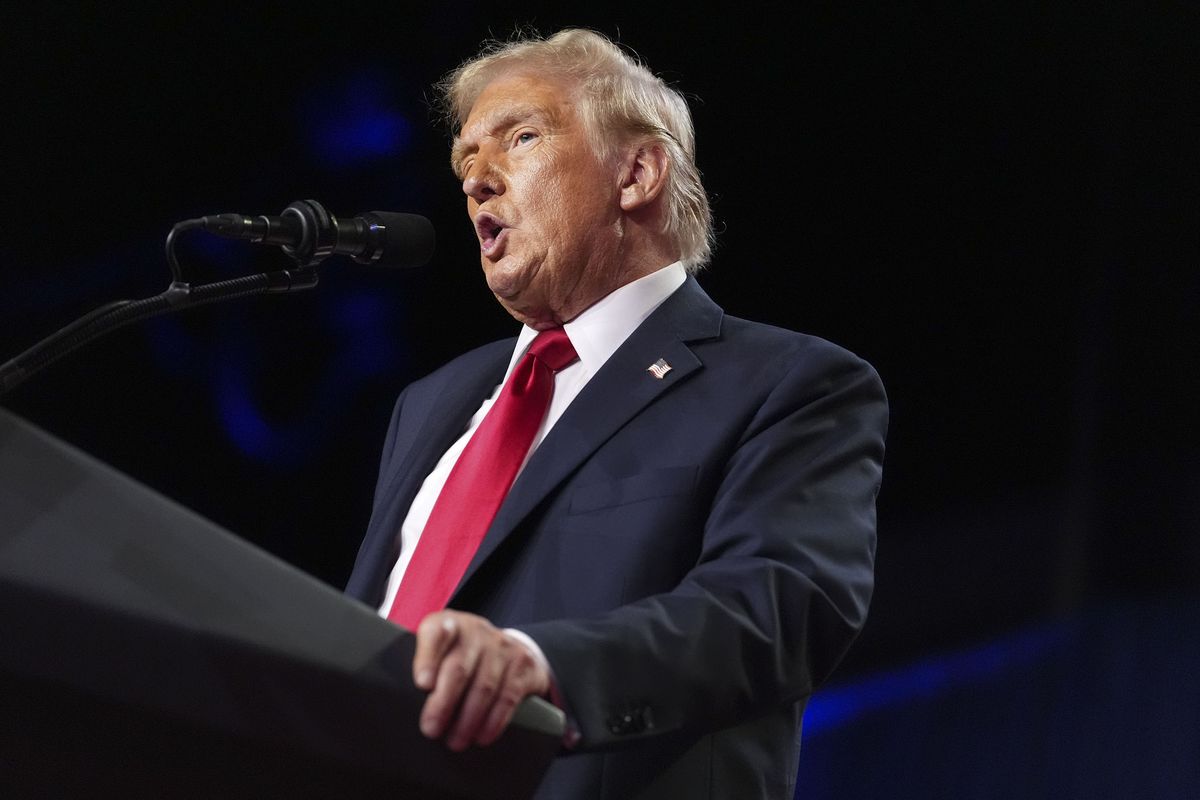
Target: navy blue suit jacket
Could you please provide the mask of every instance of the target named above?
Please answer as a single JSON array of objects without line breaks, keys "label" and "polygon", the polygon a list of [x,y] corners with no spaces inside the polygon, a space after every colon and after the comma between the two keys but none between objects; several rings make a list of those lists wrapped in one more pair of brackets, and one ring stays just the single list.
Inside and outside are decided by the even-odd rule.
[{"label": "navy blue suit jacket", "polygon": [[[881,383],[868,363],[818,338],[729,317],[690,278],[629,337],[566,410],[520,474],[449,604],[529,633],[545,652],[582,739],[577,749],[555,760],[538,798],[791,798],[804,702],[842,656],[864,621],[872,586],[876,495],[880,481],[888,409]],[[346,591],[377,606],[397,552],[397,531],[422,481],[505,373],[514,343],[510,339],[472,351],[407,388],[398,400],[384,449],[372,519]],[[660,380],[646,370],[661,357],[672,369]]]}]

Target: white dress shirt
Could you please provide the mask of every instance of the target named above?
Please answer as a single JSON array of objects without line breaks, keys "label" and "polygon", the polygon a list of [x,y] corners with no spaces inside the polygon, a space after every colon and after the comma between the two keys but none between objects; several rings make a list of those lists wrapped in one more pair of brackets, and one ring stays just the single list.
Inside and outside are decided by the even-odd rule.
[{"label": "white dress shirt", "polygon": [[[580,359],[556,373],[553,393],[549,409],[533,441],[529,453],[533,452],[575,398],[615,351],[652,312],[686,280],[686,271],[678,261],[651,274],[618,288],[563,326]],[[398,533],[401,538],[400,554],[389,578],[384,598],[378,613],[386,617],[436,501],[453,467],[496,399],[502,387],[537,334],[536,330],[523,325],[504,378],[471,418],[467,428],[442,456],[417,493]],[[523,641],[541,657],[540,649],[519,632],[512,631]]]}]

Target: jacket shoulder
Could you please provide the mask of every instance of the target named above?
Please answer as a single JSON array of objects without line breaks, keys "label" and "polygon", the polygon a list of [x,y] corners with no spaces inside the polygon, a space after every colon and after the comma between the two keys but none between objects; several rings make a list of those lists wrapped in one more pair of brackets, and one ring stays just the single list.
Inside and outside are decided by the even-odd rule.
[{"label": "jacket shoulder", "polygon": [[823,370],[864,374],[872,383],[882,383],[876,370],[870,363],[848,349],[821,337],[747,319],[726,315],[722,321],[721,337],[722,341],[744,353],[748,358],[762,362],[771,372],[792,370],[799,362]]}]

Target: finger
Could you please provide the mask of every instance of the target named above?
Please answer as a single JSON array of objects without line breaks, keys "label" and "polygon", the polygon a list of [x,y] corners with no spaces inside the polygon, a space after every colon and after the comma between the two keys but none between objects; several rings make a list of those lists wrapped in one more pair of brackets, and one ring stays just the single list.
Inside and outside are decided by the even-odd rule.
[{"label": "finger", "polygon": [[497,635],[493,640],[488,642],[483,651],[479,665],[467,690],[447,743],[452,750],[460,751],[466,748],[476,737],[479,729],[489,716],[493,705],[505,682],[505,677],[510,661],[509,644]]},{"label": "finger", "polygon": [[507,685],[501,689],[491,707],[486,718],[480,726],[474,741],[481,746],[490,745],[498,739],[510,723],[518,704],[528,694],[511,685]]},{"label": "finger", "polygon": [[515,648],[515,656],[509,663],[505,675],[505,679],[493,702],[486,718],[480,726],[475,739],[476,743],[482,746],[490,745],[500,737],[509,724],[519,703],[527,696],[544,694],[549,684],[549,675],[543,673],[542,666],[521,646]]},{"label": "finger", "polygon": [[461,702],[464,692],[471,682],[479,660],[479,645],[476,636],[461,635],[452,649],[445,655],[437,669],[434,689],[426,700],[421,715],[421,730],[428,738],[440,738],[446,730]]},{"label": "finger", "polygon": [[442,660],[458,639],[460,626],[452,614],[441,612],[427,615],[418,626],[416,647],[413,663],[413,681],[418,688],[428,691],[434,688],[434,681]]}]

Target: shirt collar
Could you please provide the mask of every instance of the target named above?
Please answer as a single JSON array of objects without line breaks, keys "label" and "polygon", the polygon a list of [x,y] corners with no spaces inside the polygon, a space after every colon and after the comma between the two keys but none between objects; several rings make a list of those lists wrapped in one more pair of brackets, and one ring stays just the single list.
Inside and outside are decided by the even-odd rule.
[{"label": "shirt collar", "polygon": [[[564,324],[564,329],[576,350],[586,374],[594,374],[651,313],[685,282],[687,275],[682,263],[678,261],[618,288],[591,306],[571,321]],[[508,370],[509,374],[539,332],[527,326],[522,326]]]}]

